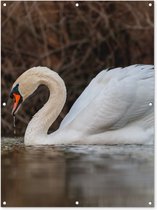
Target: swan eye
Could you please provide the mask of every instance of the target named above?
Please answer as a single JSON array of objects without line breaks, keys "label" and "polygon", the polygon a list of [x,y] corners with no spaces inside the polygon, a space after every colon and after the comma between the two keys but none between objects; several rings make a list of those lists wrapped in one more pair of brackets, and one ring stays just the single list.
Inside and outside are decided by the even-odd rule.
[{"label": "swan eye", "polygon": [[14,99],[12,98],[14,98],[13,94],[16,93],[20,95],[19,90],[19,84],[18,84],[15,86],[14,87],[11,91],[10,94],[10,98]]}]

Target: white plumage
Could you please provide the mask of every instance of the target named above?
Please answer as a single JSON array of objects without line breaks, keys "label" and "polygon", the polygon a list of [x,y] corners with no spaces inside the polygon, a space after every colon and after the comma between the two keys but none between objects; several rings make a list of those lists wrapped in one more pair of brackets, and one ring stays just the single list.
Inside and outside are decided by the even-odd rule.
[{"label": "white plumage", "polygon": [[[37,117],[34,117],[34,121],[41,129],[40,134],[34,133],[33,132],[35,125],[32,126],[32,131],[29,135],[29,139],[25,137],[27,144],[49,144],[66,143],[93,144],[135,144],[152,143],[154,131],[154,110],[153,106],[149,106],[149,104],[154,102],[154,65],[133,65],[123,68],[117,68],[109,70],[103,70],[94,78],[76,101],[69,112],[62,121],[58,130],[50,135],[46,135],[48,129],[50,125],[55,119],[47,118],[45,108],[41,109],[38,115],[40,115],[46,125],[42,132],[42,124]],[[46,67],[46,71],[42,67],[38,67],[28,70],[32,78],[35,77],[37,71],[39,76],[38,83],[48,85],[49,89],[54,92],[59,87],[59,89],[64,89],[61,80],[55,79],[54,72],[49,70]],[[14,83],[14,87],[18,83],[19,85],[19,92],[24,95],[30,95],[22,90],[23,86],[20,85],[24,77],[22,77]],[[54,81],[61,84],[57,87],[51,89],[49,82],[53,83]],[[50,105],[53,109],[52,103],[54,103],[54,97],[52,101],[47,102],[48,109],[50,110]],[[56,112],[60,112],[63,106],[62,104]],[[46,79],[43,83],[42,79],[43,74]],[[46,72],[49,76],[49,78],[45,77]],[[31,85],[31,81],[28,80],[29,86]],[[63,103],[58,101],[56,105]],[[51,112],[56,111],[51,108]],[[28,74],[24,73],[26,78]],[[55,101],[60,99],[56,97]],[[34,140],[29,141],[30,138]]]}]

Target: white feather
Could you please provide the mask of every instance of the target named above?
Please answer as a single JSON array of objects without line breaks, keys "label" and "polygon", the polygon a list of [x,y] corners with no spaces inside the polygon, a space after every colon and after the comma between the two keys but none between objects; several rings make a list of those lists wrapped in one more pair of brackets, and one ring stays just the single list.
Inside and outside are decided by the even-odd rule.
[{"label": "white feather", "polygon": [[84,91],[76,101],[72,107],[70,111],[65,117],[60,126],[62,128],[70,124],[72,128],[73,128],[93,133],[96,132],[103,131],[120,128],[126,124],[133,121],[141,118],[152,112],[153,107],[148,106],[150,102],[153,102],[154,76],[154,70],[152,65],[134,65],[124,68],[119,68],[113,69],[109,71],[105,70],[101,72],[95,77]]}]

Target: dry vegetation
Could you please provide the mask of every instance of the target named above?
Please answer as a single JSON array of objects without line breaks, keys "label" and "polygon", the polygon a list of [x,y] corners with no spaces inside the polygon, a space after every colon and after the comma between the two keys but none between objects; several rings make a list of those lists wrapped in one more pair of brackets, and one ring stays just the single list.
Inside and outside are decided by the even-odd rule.
[{"label": "dry vegetation", "polygon": [[[147,2],[80,2],[79,8],[75,6],[75,2],[37,2],[7,2],[7,6],[2,8],[2,102],[8,100],[9,92],[13,83],[18,76],[27,69],[31,67],[41,65],[50,67],[59,73],[64,80],[66,84],[68,92],[68,97],[66,105],[57,121],[51,128],[52,131],[57,128],[61,120],[65,115],[75,100],[93,77],[101,70],[108,67],[117,66],[124,66],[137,63],[142,63],[149,64],[154,62],[154,39],[153,34],[154,30],[153,25],[154,11],[153,7],[149,7]],[[18,131],[17,135],[23,135],[27,124],[31,117],[46,101],[48,97],[48,92],[45,87],[41,87],[36,95],[26,102],[17,116],[17,125]],[[11,111],[11,102],[6,107],[2,107],[2,135],[9,136],[13,135],[13,129]]]}]

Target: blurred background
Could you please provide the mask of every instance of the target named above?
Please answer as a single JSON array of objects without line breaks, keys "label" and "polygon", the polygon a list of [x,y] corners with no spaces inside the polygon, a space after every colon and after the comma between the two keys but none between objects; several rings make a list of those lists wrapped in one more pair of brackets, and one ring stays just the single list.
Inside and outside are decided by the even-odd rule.
[{"label": "blurred background", "polygon": [[[154,11],[153,2],[143,1],[133,2],[129,1],[103,2],[72,2],[24,2],[1,2],[2,18],[1,17],[2,43],[2,108],[2,136],[13,136],[13,120],[11,115],[12,103],[8,101],[9,93],[13,83],[19,75],[31,67],[40,65],[48,67],[59,73],[65,82],[68,93],[67,101],[62,112],[56,121],[51,127],[49,131],[51,132],[58,128],[60,123],[76,99],[95,75],[105,68],[112,67],[125,66],[138,63],[145,64],[154,64]],[[45,87],[41,86],[34,95],[25,102],[16,117],[17,136],[23,136],[27,125],[32,116],[40,109],[47,100],[49,95],[49,90]],[[8,106],[3,106],[5,101]]]}]

